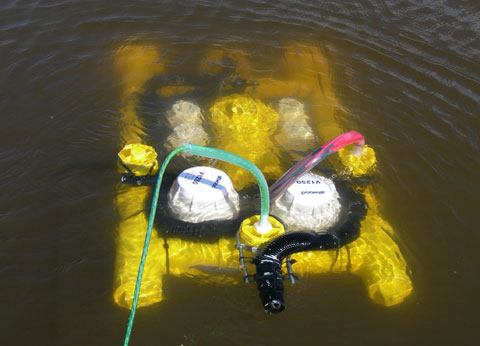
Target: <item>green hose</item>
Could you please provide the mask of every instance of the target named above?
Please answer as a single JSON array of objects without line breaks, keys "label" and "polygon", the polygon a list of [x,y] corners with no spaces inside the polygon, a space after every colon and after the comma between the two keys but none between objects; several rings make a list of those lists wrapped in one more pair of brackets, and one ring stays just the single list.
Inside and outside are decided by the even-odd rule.
[{"label": "green hose", "polygon": [[170,153],[164,161],[159,171],[152,203],[147,230],[145,238],[144,245],[135,287],[134,296],[131,309],[124,341],[124,346],[128,345],[132,329],[139,297],[144,266],[147,254],[156,211],[159,193],[162,180],[166,167],[172,158],[179,152],[183,151],[187,149],[185,146],[183,146],[176,149]]},{"label": "green hose", "polygon": [[146,235],[136,282],[133,300],[124,341],[124,346],[128,345],[130,338],[139,297],[144,266],[147,254],[157,207],[159,191],[165,170],[171,159],[178,153],[182,151],[199,156],[221,160],[237,165],[250,171],[254,176],[260,188],[261,198],[261,214],[260,225],[263,227],[270,225],[268,221],[269,209],[269,196],[267,183],[261,171],[251,162],[241,157],[229,152],[214,148],[204,147],[192,144],[186,143],[184,145],[171,152],[164,161],[159,171],[152,203]]}]

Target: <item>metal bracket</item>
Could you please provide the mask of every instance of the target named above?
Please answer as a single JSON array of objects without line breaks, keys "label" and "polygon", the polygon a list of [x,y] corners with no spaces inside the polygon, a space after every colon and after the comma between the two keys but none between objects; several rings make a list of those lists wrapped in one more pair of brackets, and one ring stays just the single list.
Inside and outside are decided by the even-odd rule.
[{"label": "metal bracket", "polygon": [[247,246],[246,245],[242,243],[240,243],[240,241],[239,230],[236,235],[236,242],[235,247],[238,249],[239,253],[239,259],[240,265],[242,269],[244,275],[244,279],[245,283],[249,284],[249,278],[248,280],[249,275],[246,267],[245,264],[243,252],[243,248]]},{"label": "metal bracket", "polygon": [[292,285],[294,285],[296,281],[296,277],[293,272],[292,269],[292,264],[295,263],[295,260],[292,261],[289,254],[286,259],[286,263],[287,271],[291,286]]}]

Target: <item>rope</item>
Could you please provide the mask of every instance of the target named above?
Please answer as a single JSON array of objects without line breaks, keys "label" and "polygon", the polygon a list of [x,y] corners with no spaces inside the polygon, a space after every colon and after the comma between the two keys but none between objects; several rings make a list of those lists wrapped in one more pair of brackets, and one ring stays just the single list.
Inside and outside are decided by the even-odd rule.
[{"label": "rope", "polygon": [[172,158],[179,152],[183,151],[188,148],[183,146],[176,149],[170,153],[164,161],[159,171],[158,177],[155,188],[149,219],[149,221],[145,238],[143,250],[138,272],[133,299],[126,332],[124,342],[124,346],[127,346],[129,342],[131,333],[133,326],[135,315],[139,297],[144,266],[146,259],[147,254],[157,207],[158,198],[161,184],[162,180],[166,167]]}]

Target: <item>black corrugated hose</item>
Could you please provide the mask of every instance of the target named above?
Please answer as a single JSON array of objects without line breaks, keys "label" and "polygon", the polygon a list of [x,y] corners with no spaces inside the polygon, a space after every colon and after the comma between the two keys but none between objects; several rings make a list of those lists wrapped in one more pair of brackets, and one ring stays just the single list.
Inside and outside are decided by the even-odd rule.
[{"label": "black corrugated hose", "polygon": [[283,287],[282,262],[288,256],[298,252],[316,250],[328,250],[337,249],[353,241],[359,236],[360,230],[360,224],[366,214],[367,206],[361,195],[357,195],[352,189],[350,191],[343,189],[349,196],[343,221],[339,224],[332,227],[325,233],[317,233],[313,231],[299,231],[286,233],[273,240],[264,247],[260,254],[256,256],[253,262],[256,266],[256,271],[255,278],[263,306],[266,312],[273,313],[279,313],[285,309],[285,305],[283,295]]}]

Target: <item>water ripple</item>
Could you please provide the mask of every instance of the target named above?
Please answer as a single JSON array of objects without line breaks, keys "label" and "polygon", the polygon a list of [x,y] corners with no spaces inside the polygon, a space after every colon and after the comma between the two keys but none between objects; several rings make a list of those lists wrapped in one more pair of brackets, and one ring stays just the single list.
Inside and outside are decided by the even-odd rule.
[{"label": "water ripple", "polygon": [[[7,304],[7,311],[21,311],[22,319],[36,303],[46,297],[57,304],[48,315],[56,331],[76,332],[79,310],[71,296],[91,304],[95,297],[101,304],[84,308],[103,319],[113,318],[109,288],[102,291],[90,282],[93,274],[111,283],[114,255],[112,234],[117,221],[112,210],[114,188],[118,181],[115,166],[120,137],[119,103],[121,82],[112,67],[112,51],[127,42],[158,45],[171,60],[166,67],[174,71],[194,72],[198,61],[212,48],[232,47],[246,52],[254,75],[277,77],[285,46],[306,42],[321,47],[329,61],[338,103],[336,114],[348,128],[360,130],[375,149],[379,163],[377,183],[382,209],[396,230],[414,273],[419,305],[412,308],[409,303],[387,313],[367,302],[360,282],[350,283],[351,295],[346,306],[337,306],[343,298],[334,283],[328,288],[309,279],[287,293],[293,308],[283,318],[259,317],[254,289],[214,287],[223,297],[208,297],[224,309],[212,307],[210,300],[197,303],[192,292],[187,305],[174,296],[174,303],[152,307],[147,314],[166,316],[181,325],[175,313],[180,305],[184,316],[220,315],[227,310],[225,332],[243,344],[269,341],[264,330],[277,330],[276,339],[293,338],[278,326],[289,323],[305,332],[307,344],[318,341],[318,335],[306,329],[317,321],[320,306],[329,313],[321,321],[331,330],[333,321],[344,322],[347,315],[359,317],[347,320],[353,336],[375,328],[381,341],[396,339],[409,343],[416,336],[431,343],[449,343],[444,329],[458,330],[454,338],[475,337],[458,325],[473,313],[458,307],[450,297],[465,297],[463,292],[479,283],[471,271],[478,259],[475,203],[478,192],[477,173],[480,169],[480,70],[480,3],[476,1],[359,0],[354,2],[296,0],[190,1],[119,0],[112,4],[90,0],[4,0],[0,5],[0,46],[2,52],[0,113],[2,117],[0,160],[0,209],[1,279],[10,292],[20,291],[21,305]],[[434,336],[419,333],[443,322],[437,312],[443,307],[448,326]],[[209,340],[211,325],[190,320],[203,340]],[[324,344],[338,343],[338,336],[325,335]],[[445,296],[430,287],[441,281]],[[463,317],[451,322],[450,315],[454,308]],[[248,322],[238,329],[238,313]],[[8,340],[17,340],[25,326]],[[35,344],[56,344],[39,338]],[[165,337],[179,343],[167,329]],[[452,280],[451,269],[460,273]],[[36,330],[34,322],[26,329]],[[239,302],[252,301],[245,307]]]}]

